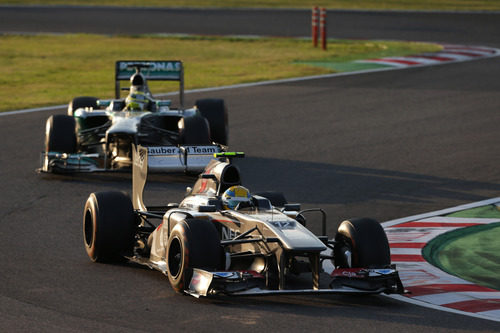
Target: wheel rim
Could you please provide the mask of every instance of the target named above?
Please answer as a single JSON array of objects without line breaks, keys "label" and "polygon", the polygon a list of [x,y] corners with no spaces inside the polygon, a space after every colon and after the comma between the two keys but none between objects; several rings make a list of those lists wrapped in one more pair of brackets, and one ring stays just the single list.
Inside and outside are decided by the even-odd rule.
[{"label": "wheel rim", "polygon": [[175,278],[179,276],[181,272],[181,268],[183,259],[181,241],[178,237],[174,237],[171,241],[168,251],[168,262],[169,272],[171,276]]}]

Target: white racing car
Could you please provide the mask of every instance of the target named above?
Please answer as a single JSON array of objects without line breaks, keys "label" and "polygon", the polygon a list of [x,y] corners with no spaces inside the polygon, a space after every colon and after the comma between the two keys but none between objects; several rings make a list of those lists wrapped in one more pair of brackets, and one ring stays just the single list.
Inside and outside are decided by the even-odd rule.
[{"label": "white racing car", "polygon": [[[391,265],[388,241],[381,224],[369,218],[353,219],[342,222],[334,239],[326,236],[326,213],[320,209],[301,209],[299,204],[288,204],[283,195],[277,192],[249,193],[241,184],[239,169],[227,159],[236,153],[220,153],[209,163],[192,188],[188,188],[185,197],[180,203],[159,207],[146,206],[143,201],[143,192],[149,167],[148,148],[134,147],[133,184],[132,199],[124,192],[97,192],[90,195],[85,205],[83,217],[83,231],[85,248],[90,259],[97,262],[128,261],[148,266],[164,273],[176,291],[197,297],[221,294],[232,295],[264,295],[288,293],[354,293],[358,294],[405,293],[404,289],[394,265]],[[319,214],[322,225],[322,235],[316,236],[307,227],[306,214]]]},{"label": "white racing car", "polygon": [[[42,172],[85,172],[117,170],[131,167],[132,145],[140,144],[147,147],[149,156],[162,156],[161,159],[151,161],[150,168],[160,171],[198,173],[213,159],[213,154],[225,151],[228,140],[228,121],[227,108],[223,99],[199,99],[192,108],[184,108],[184,91],[183,66],[181,61],[117,61],[115,75],[115,99],[105,100],[92,97],[76,97],[69,105],[67,115],[62,114],[50,116],[46,123],[45,150],[42,154]],[[178,81],[180,107],[176,109],[170,107],[172,101],[153,98],[147,80]],[[130,87],[120,88],[121,80],[130,80]],[[125,90],[129,93],[126,98],[120,98],[120,90]]]}]

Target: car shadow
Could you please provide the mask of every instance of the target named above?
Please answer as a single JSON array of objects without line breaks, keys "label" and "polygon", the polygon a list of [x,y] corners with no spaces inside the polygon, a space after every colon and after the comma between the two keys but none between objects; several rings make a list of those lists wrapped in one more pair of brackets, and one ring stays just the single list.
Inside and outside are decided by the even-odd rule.
[{"label": "car shadow", "polygon": [[379,200],[415,203],[425,203],[435,198],[444,198],[463,201],[473,201],[482,200],[489,197],[479,193],[491,192],[491,196],[500,191],[500,184],[476,181],[472,181],[396,171],[321,163],[268,158],[249,157],[242,161],[238,160],[235,164],[240,168],[243,184],[249,187],[252,192],[268,190],[277,190],[284,193],[289,201],[320,204],[346,204],[369,200]]},{"label": "car shadow", "polygon": [[[234,297],[222,296],[217,299],[198,299],[197,302],[221,308],[221,313],[228,314],[223,319],[243,325],[255,324],[260,318],[256,311],[267,313],[285,314],[290,318],[315,318],[319,321],[325,320],[331,323],[331,319],[337,318],[341,319],[352,318],[353,323],[373,320],[378,322],[397,323],[411,323],[423,329],[437,330],[435,328],[463,329],[463,323],[452,321],[441,321],[428,315],[430,310],[412,311],[411,319],[407,314],[414,305],[401,302],[391,298],[380,295],[279,295],[281,296],[249,297]],[[309,329],[298,321],[293,325],[300,331]],[[369,331],[369,328],[361,326],[361,331]]]},{"label": "car shadow", "polygon": [[[297,202],[307,205],[321,207],[328,205],[335,205],[335,210],[346,209],[338,214],[337,218],[347,218],[352,217],[353,212],[362,216],[371,216],[383,220],[402,217],[433,210],[447,208],[453,205],[483,200],[498,196],[500,192],[500,183],[473,181],[398,171],[340,165],[326,163],[255,157],[250,156],[243,159],[235,159],[234,163],[240,170],[242,182],[252,193],[271,190],[283,192],[289,202]],[[43,174],[42,178],[50,183],[56,181],[69,185],[80,184],[91,191],[119,190],[131,193],[132,181],[131,171],[101,173],[85,173],[62,175]],[[179,202],[184,196],[186,187],[193,185],[198,176],[181,174],[149,174],[144,197],[158,202],[150,203]],[[358,209],[362,206],[366,211]]]}]

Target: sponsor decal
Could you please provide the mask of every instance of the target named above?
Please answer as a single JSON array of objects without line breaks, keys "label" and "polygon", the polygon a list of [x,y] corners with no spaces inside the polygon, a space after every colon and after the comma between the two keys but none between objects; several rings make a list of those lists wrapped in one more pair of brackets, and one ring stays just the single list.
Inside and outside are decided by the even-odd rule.
[{"label": "sponsor decal", "polygon": [[199,297],[200,296],[206,296],[213,278],[212,273],[201,270],[195,269],[193,271],[193,276],[189,284],[189,289],[194,292],[193,296]]},{"label": "sponsor decal", "polygon": [[[183,153],[179,147],[169,146],[163,146],[159,147],[148,147],[148,156],[159,156],[178,155]],[[211,155],[218,152],[218,148],[214,146],[185,146],[181,148],[183,148],[187,155]]]},{"label": "sponsor decal", "polygon": [[240,234],[240,232],[233,230],[224,226],[222,228],[222,239],[232,239],[234,238]]},{"label": "sponsor decal", "polygon": [[374,270],[369,270],[371,274],[372,273],[383,275],[386,275],[394,273],[394,270],[390,269],[372,269]]},{"label": "sponsor decal", "polygon": [[342,275],[345,276],[350,277],[354,277],[358,276],[358,273],[357,272],[353,272],[346,271],[342,272]]},{"label": "sponsor decal", "polygon": [[213,272],[214,276],[221,278],[229,279],[233,278],[232,279],[238,278],[241,276],[237,273],[239,272]]},{"label": "sponsor decal", "polygon": [[273,221],[268,223],[272,224],[271,225],[281,230],[285,230],[294,229],[296,228],[296,222],[294,221]]},{"label": "sponsor decal", "polygon": [[207,183],[208,183],[206,179],[203,179],[201,183],[200,188],[198,192],[201,193],[205,193],[208,188],[207,187]]},{"label": "sponsor decal", "polygon": [[118,79],[125,80],[131,77],[135,72],[133,65],[137,64],[149,66],[148,68],[142,68],[141,72],[145,77],[149,79],[170,80],[180,80],[182,71],[182,63],[179,61],[119,61],[117,63],[116,72],[117,70],[116,77]]},{"label": "sponsor decal", "polygon": [[356,277],[364,277],[366,274],[366,270],[362,268],[338,268],[340,269],[335,269],[330,275],[333,277],[342,277],[340,276],[347,277],[351,277],[349,278]]},{"label": "sponsor decal", "polygon": [[211,154],[211,155],[219,151],[218,150],[216,147],[210,146],[201,147],[199,146],[192,146],[190,147],[186,147],[186,150],[188,154]]},{"label": "sponsor decal", "polygon": [[180,149],[177,147],[148,147],[148,155],[152,156],[165,155],[176,155],[180,153]]},{"label": "sponsor decal", "polygon": [[212,274],[216,277],[226,279],[231,279],[233,280],[251,278],[264,278],[264,276],[260,274],[255,271],[247,270],[235,270],[237,271],[225,272],[212,272]]},{"label": "sponsor decal", "polygon": [[195,287],[199,285],[201,281],[200,282],[200,278],[199,275],[194,275],[191,281],[191,286],[194,286]]},{"label": "sponsor decal", "polygon": [[145,65],[151,66],[145,71],[154,72],[180,72],[182,66],[180,62],[165,61],[157,62],[137,62],[131,61],[129,62],[120,62],[119,65],[120,71],[126,72],[129,71],[133,73],[136,71],[134,70],[130,70],[129,67],[130,65],[139,63]]},{"label": "sponsor decal", "polygon": [[340,268],[334,270],[331,274],[332,277],[339,277],[360,278],[364,278],[368,276],[372,277],[376,276],[385,275],[390,275],[396,272],[392,269],[377,269],[355,268]]},{"label": "sponsor decal", "polygon": [[243,271],[238,271],[246,275],[248,275],[254,278],[264,278],[266,277],[262,275],[257,272],[252,270],[241,270]]}]

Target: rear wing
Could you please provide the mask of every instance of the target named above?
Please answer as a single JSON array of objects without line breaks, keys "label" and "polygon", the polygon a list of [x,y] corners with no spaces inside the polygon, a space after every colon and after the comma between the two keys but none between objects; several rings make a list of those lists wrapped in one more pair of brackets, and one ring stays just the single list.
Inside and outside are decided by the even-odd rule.
[{"label": "rear wing", "polygon": [[135,69],[134,65],[137,66],[137,64],[143,65],[141,72],[147,80],[168,81],[179,81],[179,96],[181,108],[184,104],[184,75],[182,62],[177,60],[163,60],[159,61],[147,60],[122,60],[116,61],[115,68],[115,98],[120,99],[120,81],[129,80],[131,76],[135,73]]},{"label": "rear wing", "polygon": [[196,174],[202,172],[208,164],[220,157],[215,157],[215,155],[224,152],[224,147],[216,144],[210,145],[193,145],[171,146],[143,146],[132,144],[133,161],[132,170],[132,186],[133,190],[132,199],[134,208],[139,210],[146,211],[146,207],[143,201],[143,193],[148,173],[154,173],[175,172],[191,174]]}]

